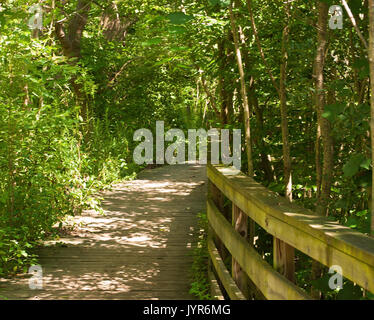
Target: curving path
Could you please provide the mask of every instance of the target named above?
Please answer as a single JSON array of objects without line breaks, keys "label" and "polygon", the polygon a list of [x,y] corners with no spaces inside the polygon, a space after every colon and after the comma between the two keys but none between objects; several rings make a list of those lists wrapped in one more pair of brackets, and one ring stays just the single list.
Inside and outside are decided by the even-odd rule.
[{"label": "curving path", "polygon": [[166,166],[141,172],[137,180],[116,185],[109,191],[103,193],[104,200],[102,204],[105,216],[88,210],[75,220],[80,224],[75,230],[59,240],[63,245],[49,245],[39,250],[40,264],[43,268],[43,290],[29,290],[28,277],[22,276],[8,280],[0,279],[0,298],[17,299],[194,299],[188,292],[190,287],[190,272],[192,260],[191,252],[194,245],[194,234],[196,226],[196,214],[205,210],[206,177],[204,165],[184,165]]}]

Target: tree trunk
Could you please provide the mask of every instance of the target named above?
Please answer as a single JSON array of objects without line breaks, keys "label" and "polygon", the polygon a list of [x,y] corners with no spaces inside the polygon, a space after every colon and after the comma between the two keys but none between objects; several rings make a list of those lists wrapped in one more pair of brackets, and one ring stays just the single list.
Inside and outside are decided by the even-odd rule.
[{"label": "tree trunk", "polygon": [[241,92],[242,102],[244,114],[245,134],[245,139],[247,155],[248,169],[248,175],[252,178],[254,173],[253,168],[252,151],[251,140],[250,117],[249,107],[246,86],[245,79],[245,75],[242,60],[241,53],[239,45],[238,32],[236,25],[235,19],[232,8],[232,3],[229,7],[230,15],[231,27],[233,35],[236,54],[237,62],[238,67],[240,76]]},{"label": "tree trunk", "polygon": [[[240,41],[242,45],[243,60],[246,72],[247,80],[249,79],[248,94],[249,111],[253,110],[256,116],[255,118],[257,123],[258,129],[256,133],[257,139],[257,145],[260,151],[261,163],[262,170],[264,171],[266,179],[269,183],[274,181],[274,173],[271,167],[270,162],[265,151],[265,143],[263,137],[264,131],[263,110],[259,106],[258,100],[256,94],[254,77],[251,75],[252,71],[252,64],[250,59],[248,50],[245,45],[246,44],[245,35],[243,29],[239,26]],[[238,7],[242,4],[236,0],[234,4]]]},{"label": "tree trunk", "polygon": [[316,175],[316,186],[317,190],[316,195],[317,202],[320,197],[321,191],[322,172],[321,159],[321,129],[320,124],[318,120],[319,115],[318,114],[319,112],[317,111],[317,129],[316,136],[315,151],[315,155]]},{"label": "tree trunk", "polygon": [[[238,29],[236,25],[235,18],[233,12],[233,3],[231,3],[229,8],[231,27],[234,43],[237,62],[240,77],[241,93],[241,97],[243,110],[245,129],[245,137],[247,156],[248,170],[248,174],[251,178],[254,175],[252,153],[250,120],[250,112],[246,86],[245,75],[241,53],[240,46]],[[233,222],[235,229],[242,237],[247,238],[248,230],[248,224],[250,229],[250,245],[253,245],[254,229],[254,221],[250,220],[246,214],[234,206],[233,207]],[[239,287],[247,298],[251,297],[249,292],[253,291],[253,286],[248,277],[239,264],[235,259],[232,259],[232,270],[234,278]]]},{"label": "tree trunk", "polygon": [[248,94],[249,96],[249,102],[254,111],[257,125],[257,130],[256,135],[259,137],[257,138],[258,144],[258,148],[260,149],[261,165],[263,172],[264,170],[265,178],[269,184],[274,181],[274,171],[268,158],[268,154],[265,152],[266,146],[263,136],[265,134],[264,130],[263,107],[260,107],[256,93],[254,81],[252,78]]},{"label": "tree trunk", "polygon": [[[371,133],[371,140],[372,162],[372,166],[374,163],[374,0],[368,0],[369,8],[369,50],[370,72],[370,87],[371,93],[370,97],[371,109],[371,117],[370,121]],[[373,214],[374,206],[374,171],[372,167],[372,177],[371,200],[371,235],[374,236],[374,212]]]},{"label": "tree trunk", "polygon": [[214,95],[211,92],[209,88],[206,83],[204,75],[202,75],[201,78],[201,82],[203,86],[205,92],[209,99],[209,102],[212,108],[216,115],[217,119],[219,119],[221,114],[220,113],[218,109]]},{"label": "tree trunk", "polygon": [[282,34],[282,58],[279,88],[270,68],[267,63],[258,33],[256,24],[254,18],[252,7],[252,0],[246,0],[247,6],[250,15],[251,23],[256,42],[262,59],[273,85],[277,92],[280,100],[281,116],[282,142],[284,173],[284,177],[286,193],[286,198],[292,202],[292,186],[291,163],[289,140],[289,132],[288,127],[287,112],[286,89],[285,85],[287,73],[287,62],[288,58],[287,47],[289,35],[289,24],[288,20],[290,15],[288,2],[285,6],[285,10],[287,18],[287,21]]},{"label": "tree trunk", "polygon": [[[328,5],[322,1],[318,1],[318,13],[317,36],[317,51],[315,61],[316,101],[318,129],[320,127],[323,146],[323,161],[321,183],[321,188],[317,202],[317,207],[316,211],[318,215],[325,215],[327,210],[327,202],[330,194],[332,165],[332,161],[330,133],[330,127],[327,119],[321,117],[324,110],[325,102],[324,74],[325,56],[327,41]],[[312,266],[312,279],[314,280],[320,278],[322,273],[322,266],[318,261],[313,261]],[[319,151],[319,132],[317,132],[316,156],[317,166],[317,178],[320,173],[318,170],[318,165],[320,160]],[[312,288],[311,293],[313,298],[317,299],[321,298],[321,292],[313,287]]]},{"label": "tree trunk", "polygon": [[[69,63],[76,64],[79,60],[81,56],[81,41],[84,29],[87,23],[89,12],[91,8],[91,0],[78,0],[76,11],[75,13],[69,21],[67,28],[64,27],[64,23],[60,21],[55,23],[55,28],[56,36],[60,42],[65,56],[69,59]],[[72,80],[72,84],[77,102],[80,107],[80,114],[85,124],[86,128],[82,128],[82,132],[88,130],[88,102],[84,93],[82,84],[78,83],[75,76]],[[86,142],[88,138],[88,134],[84,134]]]},{"label": "tree trunk", "polygon": [[316,210],[317,214],[323,216],[327,215],[327,208],[331,190],[333,163],[333,141],[331,133],[331,124],[327,119],[322,117],[324,111],[325,103],[324,67],[325,65],[325,54],[327,43],[328,4],[320,1],[318,5],[319,16],[318,21],[318,40],[316,57],[315,62],[316,90],[316,104],[318,121],[320,128],[323,147],[323,158],[322,171],[321,188],[317,202],[317,206]]},{"label": "tree trunk", "polygon": [[[289,35],[289,19],[290,15],[288,2],[285,6],[285,10],[287,18],[285,26],[282,33],[282,60],[280,70],[279,92],[281,116],[282,140],[283,159],[285,186],[285,197],[292,203],[292,186],[291,163],[289,139],[287,102],[286,91],[287,68],[288,56],[287,48]],[[293,247],[275,237],[274,237],[273,242],[274,250],[273,248],[274,257],[273,261],[274,267],[278,271],[291,281],[295,283],[295,251]]]},{"label": "tree trunk", "polygon": [[225,70],[228,64],[227,61],[227,56],[225,46],[225,39],[221,39],[223,40],[218,43],[219,55],[219,77],[218,75],[219,83],[219,88],[221,100],[221,121],[223,125],[230,123],[231,118],[232,114],[233,92],[232,90],[228,90],[227,85],[227,81],[225,77]]},{"label": "tree trunk", "polygon": [[292,199],[292,182],[291,165],[290,148],[289,141],[288,118],[287,102],[286,91],[287,65],[288,59],[288,54],[287,49],[289,34],[289,6],[288,2],[285,6],[285,10],[287,17],[287,21],[283,30],[282,37],[282,62],[280,68],[280,75],[279,94],[280,98],[281,120],[283,151],[284,176],[285,182],[286,197],[291,203]]}]

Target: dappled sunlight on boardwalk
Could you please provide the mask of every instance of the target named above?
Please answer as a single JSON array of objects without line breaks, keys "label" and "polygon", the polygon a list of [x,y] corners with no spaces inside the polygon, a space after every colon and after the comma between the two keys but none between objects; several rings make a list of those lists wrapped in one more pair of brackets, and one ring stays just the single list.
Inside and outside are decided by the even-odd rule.
[{"label": "dappled sunlight on boardwalk", "polygon": [[190,287],[191,251],[194,246],[194,236],[197,213],[205,210],[205,167],[194,165],[163,166],[153,170],[147,170],[141,173],[138,180],[119,184],[103,194],[104,199],[102,203],[105,214],[101,215],[92,211],[87,211],[75,220],[79,226],[68,236],[59,240],[64,246],[52,243],[39,251],[41,264],[44,274],[44,290],[29,290],[27,277],[19,277],[9,280],[0,280],[0,296],[12,299],[189,299],[193,298],[188,292]]}]

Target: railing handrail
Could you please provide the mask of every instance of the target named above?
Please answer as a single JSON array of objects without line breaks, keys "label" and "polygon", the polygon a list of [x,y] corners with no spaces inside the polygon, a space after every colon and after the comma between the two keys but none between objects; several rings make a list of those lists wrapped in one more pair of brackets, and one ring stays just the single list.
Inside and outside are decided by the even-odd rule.
[{"label": "railing handrail", "polygon": [[290,203],[284,198],[269,190],[236,169],[222,166],[209,164],[207,168],[208,179],[213,184],[236,206],[269,233],[321,263],[327,266],[338,265],[342,268],[344,276],[369,291],[374,292],[374,239],[331,220],[326,217],[316,216],[312,211]]}]

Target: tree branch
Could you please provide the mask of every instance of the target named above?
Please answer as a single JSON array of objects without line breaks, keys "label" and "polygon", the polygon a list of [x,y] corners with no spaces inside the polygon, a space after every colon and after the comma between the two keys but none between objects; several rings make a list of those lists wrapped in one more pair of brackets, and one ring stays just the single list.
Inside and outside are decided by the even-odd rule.
[{"label": "tree branch", "polygon": [[55,28],[56,36],[59,40],[63,48],[64,55],[70,58],[74,57],[79,58],[80,54],[81,45],[80,44],[82,36],[83,30],[87,23],[88,14],[90,10],[91,2],[90,0],[79,0],[77,4],[77,8],[69,22],[66,33],[64,26],[64,19],[61,20],[55,23]]},{"label": "tree branch", "polygon": [[131,59],[129,60],[123,64],[123,65],[120,69],[108,83],[107,87],[111,87],[116,80],[126,67],[132,62],[133,62],[134,59]]},{"label": "tree branch", "polygon": [[250,14],[251,22],[257,45],[260,52],[261,57],[265,65],[267,71],[269,75],[274,87],[279,95],[280,95],[280,91],[273,75],[269,67],[265,58],[265,55],[263,50],[261,44],[258,34],[257,28],[254,20],[252,8],[252,4],[251,0],[247,0],[246,2]]},{"label": "tree branch", "polygon": [[368,49],[368,44],[364,37],[363,36],[356,22],[355,18],[352,13],[346,1],[347,0],[342,0],[342,3],[345,9],[346,10],[351,21],[353,26],[355,29],[359,37],[366,49],[367,51]]}]

